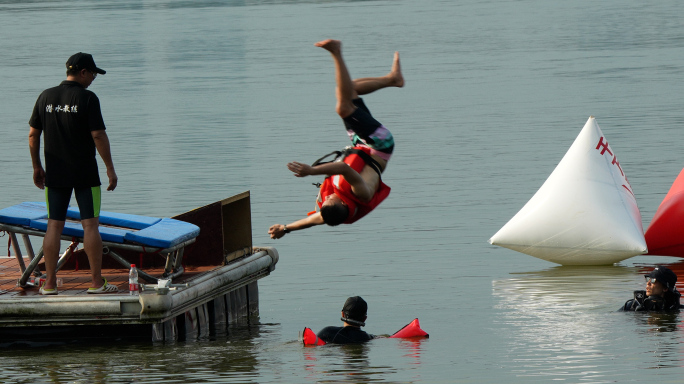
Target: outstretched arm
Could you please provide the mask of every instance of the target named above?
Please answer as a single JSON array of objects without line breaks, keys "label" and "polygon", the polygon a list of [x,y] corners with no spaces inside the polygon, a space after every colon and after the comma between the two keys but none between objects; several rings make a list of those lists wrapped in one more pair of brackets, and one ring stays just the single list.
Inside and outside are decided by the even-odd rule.
[{"label": "outstretched arm", "polygon": [[283,237],[287,233],[294,231],[308,228],[313,226],[325,224],[319,211],[315,213],[310,215],[305,218],[296,221],[292,223],[286,225],[276,224],[270,227],[268,232],[272,239],[278,239]]},{"label": "outstretched arm", "polygon": [[364,201],[371,200],[375,191],[371,191],[368,185],[358,172],[351,168],[348,164],[340,161],[322,164],[313,167],[309,165],[297,162],[292,162],[287,164],[288,169],[294,173],[298,177],[303,177],[311,175],[342,175],[350,185],[355,196]]}]

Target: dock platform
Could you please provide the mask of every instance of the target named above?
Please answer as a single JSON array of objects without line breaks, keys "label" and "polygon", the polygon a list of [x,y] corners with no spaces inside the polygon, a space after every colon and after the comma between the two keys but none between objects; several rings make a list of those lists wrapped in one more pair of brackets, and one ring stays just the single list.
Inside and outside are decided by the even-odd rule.
[{"label": "dock platform", "polygon": [[[13,255],[0,258],[0,344],[15,341],[40,341],[78,336],[119,338],[123,337],[146,338],[153,341],[180,340],[205,336],[251,317],[258,315],[258,280],[268,275],[274,270],[279,257],[274,247],[252,247],[249,191],[173,217],[199,226],[200,232],[195,242],[186,246],[181,264],[175,273],[168,274],[168,255],[119,251],[116,260],[103,255],[102,275],[119,288],[119,293],[94,295],[86,293],[91,281],[86,254],[81,250],[72,251],[57,274],[62,283],[56,296],[40,296],[38,287],[28,282],[19,284],[28,264],[35,260],[31,250],[28,257]],[[122,267],[122,259],[139,266],[143,271],[140,295],[130,295],[128,288],[128,268]],[[43,263],[33,263],[37,266],[34,279],[38,280]],[[16,236],[6,237],[16,241]]]}]

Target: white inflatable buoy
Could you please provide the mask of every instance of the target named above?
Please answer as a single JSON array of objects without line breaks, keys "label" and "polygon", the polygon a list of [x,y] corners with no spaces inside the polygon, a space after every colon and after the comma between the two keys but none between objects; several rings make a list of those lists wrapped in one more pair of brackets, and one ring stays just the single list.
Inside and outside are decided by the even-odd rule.
[{"label": "white inflatable buoy", "polygon": [[574,142],[556,168],[537,192],[517,214],[490,239],[490,243],[562,265],[603,265],[615,263],[630,257],[646,253],[647,249],[641,217],[634,194],[614,151],[609,144],[592,115]]}]

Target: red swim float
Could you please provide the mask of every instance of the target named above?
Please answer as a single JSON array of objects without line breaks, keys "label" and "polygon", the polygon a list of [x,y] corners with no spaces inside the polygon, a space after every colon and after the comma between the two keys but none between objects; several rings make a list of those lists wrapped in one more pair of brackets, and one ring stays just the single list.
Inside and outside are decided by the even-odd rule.
[{"label": "red swim float", "polygon": [[390,338],[401,338],[422,337],[429,337],[428,333],[421,329],[418,318],[416,318],[410,323],[405,326],[398,331],[393,334]]},{"label": "red swim float", "polygon": [[[419,319],[417,318],[411,322],[389,337],[390,338],[400,338],[429,337],[429,334],[420,328]],[[314,332],[310,328],[306,327],[303,332],[302,339],[304,345],[325,345],[326,342],[318,338]]]},{"label": "red swim float", "polygon": [[303,336],[303,344],[306,345],[325,345],[326,343],[322,340],[320,340],[317,336],[311,329],[307,327],[307,328],[304,329]]}]

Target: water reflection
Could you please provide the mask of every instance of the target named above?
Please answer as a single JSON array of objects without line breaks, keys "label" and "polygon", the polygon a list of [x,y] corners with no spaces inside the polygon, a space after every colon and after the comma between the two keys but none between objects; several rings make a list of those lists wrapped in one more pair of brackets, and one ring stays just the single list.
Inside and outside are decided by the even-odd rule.
[{"label": "water reflection", "polygon": [[634,315],[634,318],[640,332],[673,332],[678,331],[679,313],[641,312]]},{"label": "water reflection", "polygon": [[408,339],[401,339],[399,343],[398,347],[406,353],[402,356],[411,359],[406,363],[411,364],[421,364],[422,343],[426,342],[430,339],[424,338],[412,338]]},{"label": "water reflection", "polygon": [[366,383],[372,381],[372,377],[378,374],[383,374],[392,371],[389,367],[371,366],[368,355],[370,346],[367,342],[366,344],[337,345],[327,345],[322,347],[304,348],[304,357],[307,362],[305,366],[307,373],[307,378],[319,382],[345,382]]},{"label": "water reflection", "polygon": [[[631,295],[631,290],[627,293],[619,293],[616,287],[632,280],[635,273],[635,268],[617,266],[559,266],[545,270],[512,274],[512,278],[493,281],[493,293],[495,297],[500,297],[506,300],[500,305],[525,312],[554,309],[572,309],[595,309],[605,305],[608,298],[614,295]],[[629,297],[624,300],[618,300],[612,305],[616,308]]]},{"label": "water reflection", "polygon": [[321,382],[343,382],[366,383],[380,381],[386,381],[391,375],[406,370],[409,365],[420,365],[423,345],[428,339],[379,339],[363,344],[341,345],[328,345],[317,347],[303,347],[303,355],[306,381]]},{"label": "water reflection", "polygon": [[616,312],[619,307],[631,297],[633,289],[641,289],[639,277],[644,270],[650,270],[652,266],[635,267],[608,266],[604,267],[556,267],[540,271],[515,274],[510,278],[493,281],[493,296],[502,315],[496,322],[501,330],[505,330],[501,336],[505,344],[502,349],[503,361],[512,365],[513,372],[522,376],[536,376],[555,375],[584,377],[588,374],[597,377],[623,375],[625,370],[617,372],[605,361],[635,357],[637,362],[632,369],[648,367],[679,366],[681,357],[681,337],[678,314],[634,313]]},{"label": "water reflection", "polygon": [[684,339],[681,326],[681,313],[641,313],[628,313],[628,320],[632,321],[635,327],[635,331],[631,338],[632,341],[637,340],[643,347],[640,353],[642,368],[657,368],[680,367],[684,366],[684,350],[682,346]]},{"label": "water reflection", "polygon": [[91,343],[79,342],[44,348],[23,348],[13,350],[11,355],[5,354],[0,365],[0,382],[101,383],[123,383],[206,382],[214,381],[227,382],[239,377],[242,382],[259,382],[258,374],[261,364],[257,356],[261,349],[258,340],[269,336],[273,325],[254,325],[231,327],[227,333],[211,341],[166,343]]}]

